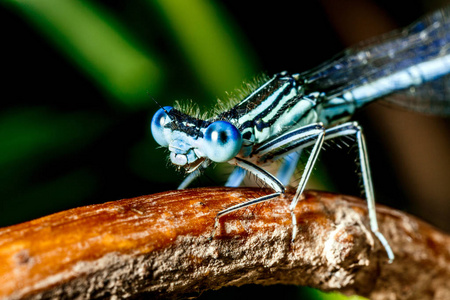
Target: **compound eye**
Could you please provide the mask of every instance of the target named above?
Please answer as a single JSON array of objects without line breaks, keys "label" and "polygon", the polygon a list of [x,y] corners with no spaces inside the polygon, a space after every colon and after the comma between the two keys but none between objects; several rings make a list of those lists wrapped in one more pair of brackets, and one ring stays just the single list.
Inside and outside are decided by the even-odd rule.
[{"label": "compound eye", "polygon": [[242,144],[242,138],[241,134],[237,128],[230,123],[225,121],[216,121],[208,126],[205,132],[204,136],[204,140],[202,146],[202,150],[205,155],[210,159],[215,162],[224,162],[228,161],[234,157],[238,154],[241,148]]},{"label": "compound eye", "polygon": [[173,108],[169,106],[165,106],[164,108],[160,108],[154,115],[151,122],[151,130],[153,137],[158,144],[165,147],[169,144],[168,140],[164,133],[164,129],[166,124],[170,122],[171,122],[171,120],[167,114],[165,113],[170,111]]}]

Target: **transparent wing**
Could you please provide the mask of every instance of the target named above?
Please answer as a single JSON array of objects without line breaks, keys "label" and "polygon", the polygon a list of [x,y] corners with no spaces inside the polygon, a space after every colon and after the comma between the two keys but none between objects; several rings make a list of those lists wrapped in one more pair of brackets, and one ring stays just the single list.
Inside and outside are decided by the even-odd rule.
[{"label": "transparent wing", "polygon": [[[393,32],[378,38],[367,41],[345,51],[331,60],[314,69],[301,74],[304,79],[306,91],[318,91],[325,92],[329,97],[336,96],[344,92],[369,83],[411,66],[450,54],[450,6],[426,16],[403,30]],[[424,108],[433,106],[436,101],[438,106],[449,106],[448,87],[448,76],[443,79],[439,79],[436,83],[428,83],[407,91],[403,91],[396,97],[390,97],[392,103],[420,111],[422,106],[426,113],[433,113],[433,109]],[[431,102],[426,105],[420,105],[416,107],[412,107],[422,100]],[[417,97],[417,101],[411,101],[413,97]]]},{"label": "transparent wing", "polygon": [[419,87],[415,87],[398,92],[384,98],[386,103],[422,113],[443,116],[450,116],[450,75],[446,75],[436,80],[423,84]]}]

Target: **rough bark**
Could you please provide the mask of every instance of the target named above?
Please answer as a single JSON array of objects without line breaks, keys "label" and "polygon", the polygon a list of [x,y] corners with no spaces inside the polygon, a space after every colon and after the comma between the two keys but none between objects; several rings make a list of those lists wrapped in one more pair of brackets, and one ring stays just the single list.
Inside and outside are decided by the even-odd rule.
[{"label": "rough bark", "polygon": [[291,242],[292,228],[288,205],[291,194],[223,217],[213,237],[214,217],[218,211],[231,205],[270,192],[259,189],[204,188],[168,192],[77,208],[65,211],[28,222],[0,229],[0,298],[9,299],[134,297],[159,298],[193,297],[205,290],[253,283],[266,285],[275,284],[306,285],[324,290],[363,295],[375,299],[450,299],[450,237],[409,215],[383,206],[377,206],[380,228],[392,247],[396,257],[392,264],[388,264],[385,251],[369,230],[366,203],[358,198],[321,192],[307,191],[295,211],[299,226],[299,235]]}]

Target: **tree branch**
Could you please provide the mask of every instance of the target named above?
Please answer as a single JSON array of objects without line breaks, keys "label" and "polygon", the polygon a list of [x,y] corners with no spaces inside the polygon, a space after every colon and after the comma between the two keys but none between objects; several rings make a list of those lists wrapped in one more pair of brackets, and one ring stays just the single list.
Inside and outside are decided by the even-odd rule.
[{"label": "tree branch", "polygon": [[267,190],[243,188],[204,188],[168,192],[73,209],[21,224],[0,229],[0,299],[80,297],[88,298],[144,296],[150,298],[176,298],[194,296],[205,290],[253,283],[266,285],[275,284],[307,285],[323,290],[368,296],[372,299],[450,299],[450,237],[409,215],[383,206],[377,206],[380,229],[389,241],[396,256],[394,263],[388,265],[386,254],[376,238],[370,232],[365,201],[352,197],[312,191],[306,192],[295,211],[299,224],[299,234],[294,242],[290,242],[292,229],[288,205],[292,194],[223,217],[213,239],[214,217],[218,211],[233,204],[271,192]]}]

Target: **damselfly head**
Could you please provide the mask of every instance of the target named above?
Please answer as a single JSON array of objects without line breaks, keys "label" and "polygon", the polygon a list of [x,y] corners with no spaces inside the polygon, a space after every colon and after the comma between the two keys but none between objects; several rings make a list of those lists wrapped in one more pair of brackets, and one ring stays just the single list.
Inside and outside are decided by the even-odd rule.
[{"label": "damselfly head", "polygon": [[216,162],[225,162],[235,157],[240,151],[242,144],[242,137],[240,131],[232,124],[226,121],[221,120],[215,121],[203,120],[192,117],[177,110],[172,107],[167,106],[159,109],[153,117],[151,124],[151,129],[153,137],[158,144],[169,149],[170,153],[170,159],[173,164],[183,167],[189,173],[195,171],[206,160],[210,160]]}]

